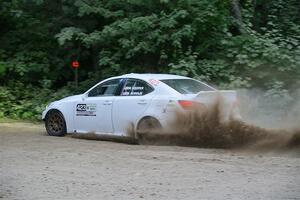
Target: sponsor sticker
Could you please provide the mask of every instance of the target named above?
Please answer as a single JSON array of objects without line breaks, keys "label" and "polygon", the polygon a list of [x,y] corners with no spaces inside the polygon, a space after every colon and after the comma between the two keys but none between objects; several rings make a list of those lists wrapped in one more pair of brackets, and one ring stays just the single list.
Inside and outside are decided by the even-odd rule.
[{"label": "sponsor sticker", "polygon": [[156,86],[160,83],[160,81],[155,79],[149,79],[150,84]]},{"label": "sponsor sticker", "polygon": [[76,109],[76,116],[96,116],[96,104],[77,104]]}]

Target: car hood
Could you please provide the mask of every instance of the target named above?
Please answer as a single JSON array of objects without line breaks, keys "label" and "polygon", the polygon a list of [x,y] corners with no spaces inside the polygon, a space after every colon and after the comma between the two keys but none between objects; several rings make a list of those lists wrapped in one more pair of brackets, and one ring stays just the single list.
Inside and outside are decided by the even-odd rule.
[{"label": "car hood", "polygon": [[75,95],[63,98],[64,99],[59,100],[59,102],[64,102],[69,101],[78,100],[82,98],[82,94],[78,95]]}]

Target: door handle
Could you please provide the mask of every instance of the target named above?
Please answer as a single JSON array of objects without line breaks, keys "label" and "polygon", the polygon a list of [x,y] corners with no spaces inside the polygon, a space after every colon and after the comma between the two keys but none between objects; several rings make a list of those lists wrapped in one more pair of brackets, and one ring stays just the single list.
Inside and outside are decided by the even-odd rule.
[{"label": "door handle", "polygon": [[112,103],[112,101],[104,101],[103,105],[111,105]]},{"label": "door handle", "polygon": [[137,103],[140,105],[144,105],[147,104],[147,101],[145,100],[141,100]]}]

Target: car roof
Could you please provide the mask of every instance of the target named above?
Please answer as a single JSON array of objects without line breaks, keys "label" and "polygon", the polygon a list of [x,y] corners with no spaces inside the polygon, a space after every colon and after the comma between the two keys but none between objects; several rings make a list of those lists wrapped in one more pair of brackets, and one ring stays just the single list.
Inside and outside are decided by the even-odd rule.
[{"label": "car roof", "polygon": [[164,80],[167,79],[190,79],[190,78],[182,76],[170,74],[163,74],[147,73],[132,73],[128,74],[125,74],[118,77],[121,78],[134,78],[146,80],[148,81],[150,79]]}]

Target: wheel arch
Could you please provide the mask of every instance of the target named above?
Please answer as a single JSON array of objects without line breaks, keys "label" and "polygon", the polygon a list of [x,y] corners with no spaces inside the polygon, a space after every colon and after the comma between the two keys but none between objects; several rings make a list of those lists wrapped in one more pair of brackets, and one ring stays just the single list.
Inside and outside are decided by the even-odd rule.
[{"label": "wheel arch", "polygon": [[63,117],[65,121],[65,117],[62,111],[56,108],[52,108],[47,111],[43,120],[45,120],[49,114],[49,113],[53,111],[57,111],[57,112],[61,113],[61,114]]}]

